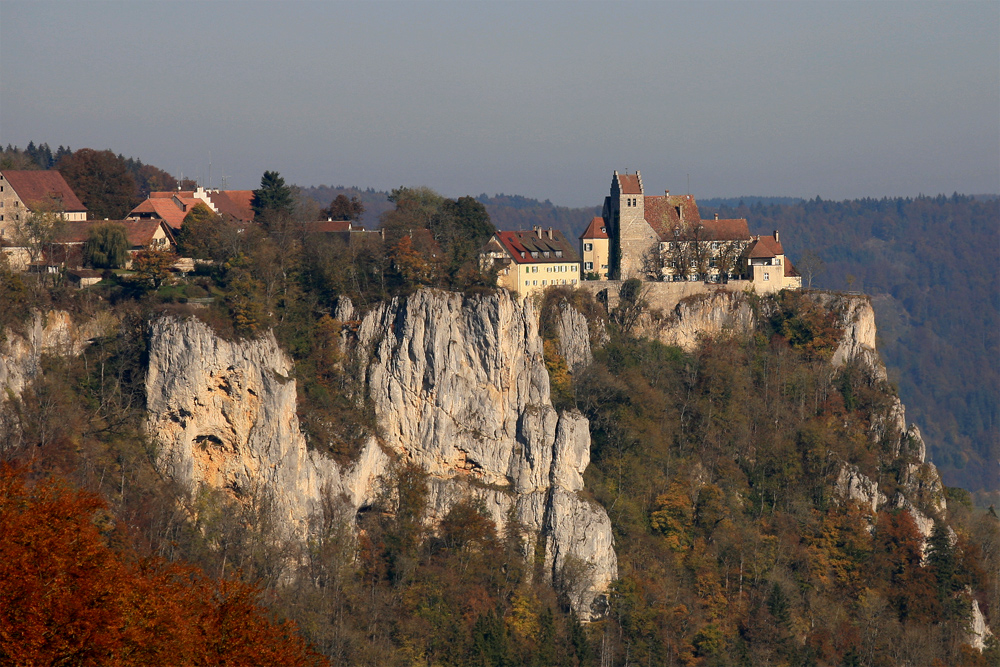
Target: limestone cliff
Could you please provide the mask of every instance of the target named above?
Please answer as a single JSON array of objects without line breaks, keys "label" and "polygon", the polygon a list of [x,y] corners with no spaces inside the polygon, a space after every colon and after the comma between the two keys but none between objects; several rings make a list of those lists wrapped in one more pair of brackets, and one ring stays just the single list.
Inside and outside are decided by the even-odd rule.
[{"label": "limestone cliff", "polygon": [[[15,396],[20,395],[23,390],[40,372],[41,356],[45,354],[76,356],[83,350],[90,338],[105,333],[113,318],[92,319],[83,325],[78,325],[66,311],[51,310],[44,312],[35,312],[27,323],[19,330],[6,330],[0,341],[0,389],[11,392]],[[5,393],[0,396],[0,402],[6,398]]]},{"label": "limestone cliff", "polygon": [[[588,619],[617,572],[609,519],[604,510],[580,497],[583,472],[589,462],[590,436],[586,419],[574,412],[559,414],[552,407],[534,308],[502,294],[475,298],[424,289],[411,297],[380,304],[362,318],[356,334],[344,337],[350,354],[357,355],[363,382],[381,427],[380,436],[367,443],[358,461],[346,469],[308,448],[297,423],[292,363],[269,333],[253,341],[225,342],[196,320],[161,319],[152,324],[147,384],[149,430],[161,443],[161,465],[174,477],[193,486],[203,483],[235,494],[267,492],[278,515],[293,534],[304,536],[323,493],[345,494],[356,510],[372,499],[392,456],[418,464],[430,474],[431,521],[441,517],[456,500],[471,496],[481,498],[500,527],[512,515],[545,545],[547,573],[557,582],[573,580],[566,587],[580,616]],[[354,317],[349,303],[340,303],[336,313],[345,320]]]}]

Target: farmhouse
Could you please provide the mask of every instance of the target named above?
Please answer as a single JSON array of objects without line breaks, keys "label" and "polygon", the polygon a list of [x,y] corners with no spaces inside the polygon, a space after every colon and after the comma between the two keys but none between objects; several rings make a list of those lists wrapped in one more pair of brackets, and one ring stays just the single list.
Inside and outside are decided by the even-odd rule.
[{"label": "farmhouse", "polygon": [[25,222],[32,213],[51,212],[68,221],[84,221],[87,216],[87,209],[57,170],[5,170],[0,173],[0,238],[10,239],[19,223]]}]

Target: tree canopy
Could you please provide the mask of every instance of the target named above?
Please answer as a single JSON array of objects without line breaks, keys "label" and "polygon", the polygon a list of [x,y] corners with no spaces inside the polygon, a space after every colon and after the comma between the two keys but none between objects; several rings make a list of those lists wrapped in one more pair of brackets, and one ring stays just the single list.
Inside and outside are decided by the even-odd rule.
[{"label": "tree canopy", "polygon": [[284,179],[275,171],[265,171],[261,179],[260,187],[254,190],[251,204],[256,216],[266,217],[270,215],[281,214],[291,215],[294,210],[295,205],[292,188],[286,185]]},{"label": "tree canopy", "polygon": [[87,239],[84,245],[83,254],[84,262],[96,268],[123,268],[128,260],[128,253],[130,246],[125,227],[119,223],[109,222],[95,225],[89,230]]},{"label": "tree canopy", "polygon": [[108,150],[100,151],[84,148],[62,158],[57,167],[69,185],[88,209],[88,214],[91,219],[123,219],[140,201],[139,191],[135,179],[129,170],[124,158]]}]

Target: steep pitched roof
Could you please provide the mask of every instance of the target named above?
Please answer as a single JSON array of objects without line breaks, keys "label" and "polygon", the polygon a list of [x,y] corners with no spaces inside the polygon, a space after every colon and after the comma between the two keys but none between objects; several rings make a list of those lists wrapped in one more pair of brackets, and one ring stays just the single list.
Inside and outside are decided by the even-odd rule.
[{"label": "steep pitched roof", "polygon": [[608,239],[609,237],[606,231],[605,223],[602,217],[594,217],[590,222],[585,230],[578,238],[581,239]]},{"label": "steep pitched roof", "polygon": [[[495,236],[513,260],[518,264],[579,262],[580,258],[573,247],[559,230],[538,228],[534,230],[498,231]],[[533,258],[532,253],[538,255]]]},{"label": "steep pitched roof", "polygon": [[695,199],[690,195],[661,195],[644,197],[644,216],[646,221],[658,235],[661,240],[673,239],[675,228],[700,221],[700,214]]},{"label": "steep pitched roof", "polygon": [[[158,228],[165,223],[163,220],[148,220],[100,221],[89,221],[67,222],[62,234],[57,238],[56,242],[66,244],[85,243],[93,227],[111,222],[124,226],[129,243],[134,248],[144,247],[152,241]],[[168,226],[164,225],[165,231],[172,244],[175,239]]]},{"label": "steep pitched roof", "polygon": [[747,250],[747,256],[751,258],[772,258],[778,255],[785,255],[782,246],[773,236],[758,236]]},{"label": "steep pitched roof", "polygon": [[3,170],[2,176],[22,201],[30,208],[51,198],[60,199],[62,203],[60,211],[69,212],[86,212],[86,208],[69,186],[59,171],[55,170]]},{"label": "steep pitched roof", "polygon": [[208,196],[220,215],[228,215],[238,220],[248,222],[254,220],[254,212],[251,205],[253,190],[227,190],[209,192]]},{"label": "steep pitched roof", "polygon": [[202,199],[182,197],[183,191],[170,198],[151,197],[140,204],[131,211],[129,215],[144,218],[154,217],[164,220],[173,230],[179,230],[185,217],[198,203],[207,206]]}]

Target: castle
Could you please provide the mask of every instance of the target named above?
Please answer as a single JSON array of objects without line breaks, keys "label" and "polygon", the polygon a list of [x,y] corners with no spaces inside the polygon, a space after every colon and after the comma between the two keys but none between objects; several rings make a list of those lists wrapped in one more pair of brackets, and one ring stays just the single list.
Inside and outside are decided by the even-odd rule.
[{"label": "castle", "polygon": [[671,195],[668,190],[662,195],[646,195],[640,172],[621,174],[615,170],[609,194],[605,199],[601,217],[592,220],[580,238],[583,276],[593,279],[625,280],[632,278],[653,282],[673,282],[736,283],[731,287],[752,287],[757,293],[801,288],[801,277],[786,257],[777,230],[770,236],[752,236],[745,219],[702,219],[693,195]]}]

